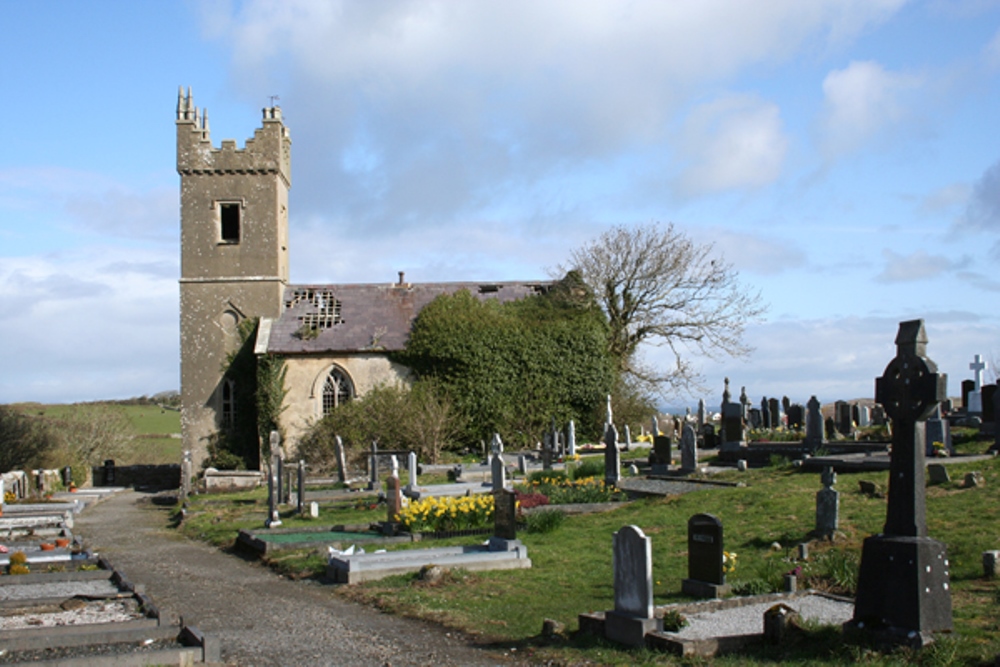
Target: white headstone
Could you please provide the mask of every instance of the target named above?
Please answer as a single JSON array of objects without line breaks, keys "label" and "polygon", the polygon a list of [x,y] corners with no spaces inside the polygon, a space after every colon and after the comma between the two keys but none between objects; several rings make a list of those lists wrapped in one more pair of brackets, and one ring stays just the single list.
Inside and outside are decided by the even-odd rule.
[{"label": "white headstone", "polygon": [[418,473],[417,466],[417,457],[415,452],[412,451],[408,453],[408,467],[409,479],[407,487],[407,490],[411,492],[417,487],[417,477]]},{"label": "white headstone", "polygon": [[575,422],[571,419],[568,425],[567,440],[567,452],[569,456],[576,456]]},{"label": "white headstone", "polygon": [[969,413],[981,414],[983,411],[981,390],[983,381],[983,372],[987,369],[987,365],[978,353],[968,367],[973,371],[974,375],[975,389],[969,393],[968,398],[969,403],[966,407],[966,412]]},{"label": "white headstone", "polygon": [[315,502],[310,502],[310,518],[319,518],[319,503],[314,501]]}]

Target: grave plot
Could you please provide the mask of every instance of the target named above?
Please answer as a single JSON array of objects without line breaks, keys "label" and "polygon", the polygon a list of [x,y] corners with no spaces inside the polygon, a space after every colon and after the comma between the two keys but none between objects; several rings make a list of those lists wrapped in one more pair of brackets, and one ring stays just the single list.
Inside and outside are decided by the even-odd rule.
[{"label": "grave plot", "polygon": [[218,646],[205,639],[197,629],[163,623],[158,610],[151,600],[103,559],[96,569],[0,576],[0,664],[79,664],[96,665],[151,664],[191,664],[196,662],[219,661]]},{"label": "grave plot", "polygon": [[389,544],[414,541],[410,535],[387,537],[379,531],[372,530],[366,525],[339,525],[329,527],[310,529],[284,529],[240,530],[237,540],[237,546],[247,551],[263,556],[277,551],[329,547],[341,550],[352,544],[361,544],[368,548],[380,548]]}]

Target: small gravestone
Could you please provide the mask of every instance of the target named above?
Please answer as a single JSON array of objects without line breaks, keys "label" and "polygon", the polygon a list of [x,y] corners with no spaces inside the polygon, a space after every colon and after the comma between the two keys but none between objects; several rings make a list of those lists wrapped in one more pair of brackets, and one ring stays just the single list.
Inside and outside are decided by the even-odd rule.
[{"label": "small gravestone", "polygon": [[825,435],[827,440],[832,440],[836,438],[838,433],[835,421],[833,417],[827,417],[824,421],[824,429]]},{"label": "small gravestone", "polygon": [[398,522],[402,507],[401,482],[398,476],[398,467],[389,476],[386,482],[387,494],[387,522],[392,523]]},{"label": "small gravestone", "polygon": [[417,456],[415,452],[411,451],[407,455],[408,473],[408,482],[407,487],[408,495],[412,496],[413,492],[416,491],[418,484],[418,471]]},{"label": "small gravestone", "polygon": [[632,444],[630,428],[627,423],[624,427],[624,436],[625,440],[624,445],[624,451],[628,452],[631,451],[631,446]]},{"label": "small gravestone", "polygon": [[700,398],[698,404],[697,416],[697,420],[698,428],[701,429],[705,425],[706,421],[706,408],[705,404],[704,399]]},{"label": "small gravestone", "polygon": [[799,430],[803,428],[805,421],[805,414],[803,406],[799,404],[790,404],[786,412],[788,427],[789,429]]},{"label": "small gravestone", "polygon": [[706,423],[702,428],[701,436],[702,444],[702,448],[707,449],[714,449],[718,447],[718,440],[715,427],[712,423]]},{"label": "small gravestone", "polygon": [[613,557],[615,609],[605,613],[605,635],[607,639],[630,646],[643,646],[647,632],[662,630],[662,619],[657,619],[654,615],[651,541],[638,526],[623,526],[613,537]]},{"label": "small gravestone", "polygon": [[952,454],[952,446],[949,420],[944,418],[940,405],[937,405],[926,420],[925,433],[925,456],[943,456]]},{"label": "small gravestone", "polygon": [[985,480],[983,474],[979,471],[973,471],[965,474],[963,484],[963,488],[976,488],[985,486]]},{"label": "small gravestone", "polygon": [[665,474],[671,461],[672,453],[672,445],[671,438],[666,435],[655,435],[653,438],[653,451],[654,459],[652,472],[655,474]]},{"label": "small gravestone", "polygon": [[984,576],[988,579],[1000,577],[1000,551],[996,550],[984,551],[982,557]]},{"label": "small gravestone", "polygon": [[763,634],[766,642],[775,645],[783,643],[787,640],[792,630],[800,620],[800,615],[795,609],[783,603],[778,603],[765,611],[763,619]]},{"label": "small gravestone", "polygon": [[945,545],[927,536],[925,476],[925,421],[937,404],[946,397],[947,378],[926,355],[927,338],[922,319],[900,323],[896,339],[897,353],[876,382],[875,398],[892,420],[893,428],[886,521],[881,534],[868,537],[864,540],[853,618],[844,629],[874,635],[877,640],[920,647],[933,640],[933,633],[952,630],[952,614],[948,562]]},{"label": "small gravestone", "polygon": [[836,428],[837,432],[844,436],[848,437],[853,435],[853,418],[851,405],[847,402],[839,400],[835,402],[834,413],[834,418],[836,422]]},{"label": "small gravestone", "polygon": [[604,439],[605,447],[605,482],[607,486],[614,487],[618,485],[621,476],[620,467],[620,454],[617,444],[617,432],[613,424],[607,426]]},{"label": "small gravestone", "polygon": [[690,424],[686,424],[682,431],[680,446],[681,471],[685,473],[690,473],[696,471],[697,467],[697,450],[696,435],[694,429]]},{"label": "small gravestone", "polygon": [[518,469],[519,473],[523,476],[527,476],[527,457],[523,454],[518,454],[517,461]]},{"label": "small gravestone", "polygon": [[319,518],[319,503],[314,501],[310,503],[309,507],[310,509],[310,518]]},{"label": "small gravestone", "polygon": [[508,489],[500,489],[493,492],[494,502],[494,531],[489,543],[490,551],[510,551],[520,544],[516,538],[517,520],[516,494]]},{"label": "small gravestone", "polygon": [[950,476],[945,465],[937,463],[927,465],[928,482],[933,485],[951,482]]},{"label": "small gravestone", "polygon": [[373,441],[371,445],[371,451],[369,463],[369,473],[370,477],[369,482],[369,490],[373,491],[378,490],[379,486],[378,455],[378,450],[377,441]]},{"label": "small gravestone", "polygon": [[265,527],[270,528],[279,527],[282,523],[278,510],[278,477],[276,460],[278,457],[272,456],[268,471],[268,518],[265,522]]},{"label": "small gravestone", "polygon": [[688,522],[688,577],[682,581],[682,593],[701,598],[720,598],[729,592],[730,588],[726,583],[723,565],[724,558],[723,539],[723,526],[718,518],[709,514],[698,514],[691,517]]},{"label": "small gravestone", "polygon": [[806,428],[806,432],[804,444],[810,452],[814,452],[820,448],[825,442],[821,404],[814,394],[807,403],[807,410],[805,418]]},{"label": "small gravestone", "polygon": [[296,507],[297,514],[302,515],[304,510],[305,500],[305,472],[306,468],[304,460],[298,460],[297,481]]},{"label": "small gravestone", "polygon": [[836,473],[832,467],[828,466],[822,471],[821,480],[823,487],[816,495],[816,526],[815,531],[818,536],[832,540],[839,524],[839,493],[832,488],[836,481]]},{"label": "small gravestone", "polygon": [[346,458],[343,443],[341,437],[338,435],[334,437],[335,453],[338,472],[338,480],[342,483],[346,483],[347,479],[346,470]]}]

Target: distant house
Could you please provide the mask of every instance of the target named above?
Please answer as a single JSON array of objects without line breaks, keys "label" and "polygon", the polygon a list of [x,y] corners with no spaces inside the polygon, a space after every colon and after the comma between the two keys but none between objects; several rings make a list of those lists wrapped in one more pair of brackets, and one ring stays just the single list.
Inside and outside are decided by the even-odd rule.
[{"label": "distant house", "polygon": [[179,92],[177,110],[177,170],[181,177],[181,275],[180,282],[182,438],[196,465],[206,458],[209,439],[235,421],[240,388],[223,373],[227,356],[240,346],[239,324],[250,317],[261,319],[254,350],[259,355],[279,355],[287,361],[286,395],[280,423],[286,435],[285,453],[293,453],[298,439],[308,425],[342,404],[384,383],[408,380],[408,369],[390,361],[387,354],[404,348],[413,320],[436,296],[467,290],[478,298],[511,301],[548,290],[549,282],[451,283],[409,284],[401,273],[396,281],[379,284],[289,285],[288,238],[288,193],[291,183],[291,139],[278,107],[263,109],[263,125],[241,150],[233,140],[224,140],[218,149],[211,145],[207,114],[194,107],[190,90]]}]

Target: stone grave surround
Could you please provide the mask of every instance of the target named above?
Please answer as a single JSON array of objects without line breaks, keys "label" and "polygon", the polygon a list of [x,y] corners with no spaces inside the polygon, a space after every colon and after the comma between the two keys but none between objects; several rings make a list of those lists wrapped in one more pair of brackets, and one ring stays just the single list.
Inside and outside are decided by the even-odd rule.
[{"label": "stone grave surround", "polygon": [[897,354],[876,382],[876,401],[884,406],[894,425],[886,520],[882,533],[864,540],[853,620],[844,626],[847,632],[863,632],[874,636],[879,641],[920,647],[933,640],[933,633],[952,630],[952,614],[948,562],[945,545],[927,536],[925,501],[925,420],[946,394],[947,378],[926,355],[927,338],[922,320],[901,322],[896,339]]}]

